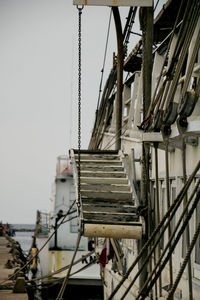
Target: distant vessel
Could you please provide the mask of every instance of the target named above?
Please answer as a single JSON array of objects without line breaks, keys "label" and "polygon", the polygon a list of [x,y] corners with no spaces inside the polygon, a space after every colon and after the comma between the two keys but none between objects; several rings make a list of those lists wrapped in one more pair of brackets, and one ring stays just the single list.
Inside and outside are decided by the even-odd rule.
[{"label": "distant vessel", "polygon": [[[41,276],[45,276],[59,270],[69,265],[71,261],[75,248],[76,244],[78,229],[76,204],[72,208],[75,198],[75,192],[70,162],[67,156],[59,156],[57,162],[56,175],[53,187],[51,202],[51,211],[49,214],[37,211],[37,227],[36,241],[38,249],[42,247],[54,230],[55,232],[54,236],[53,236],[39,255],[41,272]],[[83,237],[80,242],[76,257],[76,261],[81,260],[72,267],[71,274],[75,274],[70,276],[69,285],[83,285],[102,286],[99,271],[99,266],[97,263],[95,253],[92,254],[85,258],[83,257],[93,249],[89,239]],[[67,268],[49,277],[48,280],[57,279],[61,279],[65,277],[67,273]],[[69,210],[71,206],[71,210],[65,219],[65,215]]]}]

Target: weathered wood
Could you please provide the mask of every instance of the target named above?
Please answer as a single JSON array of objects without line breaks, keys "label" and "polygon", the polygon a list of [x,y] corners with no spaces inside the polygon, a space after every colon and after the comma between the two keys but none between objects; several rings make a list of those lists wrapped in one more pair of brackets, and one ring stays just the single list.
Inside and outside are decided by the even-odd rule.
[{"label": "weathered wood", "polygon": [[81,183],[92,183],[101,184],[108,183],[113,184],[111,183],[122,184],[126,184],[128,183],[128,179],[126,178],[117,178],[113,176],[114,177],[107,178],[109,177],[94,177],[96,178],[90,177],[81,177]]},{"label": "weathered wood", "polygon": [[102,177],[107,178],[105,177],[109,178],[107,177],[116,178],[125,178],[126,176],[127,175],[123,172],[107,172],[95,171],[97,172],[86,171],[82,170],[81,173],[81,177]]},{"label": "weathered wood", "polygon": [[[104,154],[105,155],[101,154],[97,154],[93,155],[87,154],[82,154],[81,152],[80,156],[81,160],[102,160],[100,159],[109,160],[120,160],[119,156],[118,155]],[[75,157],[77,161],[78,158],[78,155],[76,153]]]},{"label": "weathered wood", "polygon": [[99,224],[84,224],[84,236],[89,237],[98,237],[113,238],[117,238],[136,239],[141,239],[142,237],[142,226],[138,226],[134,225],[130,226],[124,225],[115,225],[103,224],[105,225]]},{"label": "weathered wood", "polygon": [[106,223],[112,224],[117,222],[118,224],[122,222],[123,223],[131,223],[138,220],[138,216],[134,214],[125,214],[124,212],[123,216],[119,213],[114,213],[104,214],[101,212],[100,214],[92,212],[91,213],[85,212],[83,212],[83,218],[87,223],[88,219],[91,223],[92,221],[92,220],[96,222],[103,223],[108,222]]},{"label": "weathered wood", "polygon": [[124,207],[121,205],[120,207],[114,206],[103,206],[87,205],[83,204],[83,212],[87,212],[108,213],[113,213],[111,212],[120,213],[125,213],[136,214],[136,208],[134,207]]},{"label": "weathered wood", "polygon": [[97,6],[133,6],[146,7],[153,6],[153,1],[151,0],[73,0],[73,4],[76,5],[80,5]]},{"label": "weathered wood", "polygon": [[114,191],[107,192],[101,191],[103,192],[95,191],[87,191],[81,190],[81,192],[82,198],[86,197],[96,199],[94,198],[103,199],[113,199],[113,198],[117,200],[123,200],[121,199],[127,200],[131,200],[132,198],[132,193],[124,192],[112,192]]},{"label": "weathered wood", "polygon": [[110,166],[104,165],[99,165],[101,164],[97,165],[88,164],[83,166],[81,166],[81,170],[84,171],[91,171],[95,172],[96,171],[113,172],[123,172],[123,170],[124,170],[122,166],[118,166],[108,165]]},{"label": "weathered wood", "polygon": [[[102,155],[103,154],[116,154],[114,155],[118,154],[118,151],[114,150],[99,150],[101,149],[93,150],[81,149],[81,154],[89,154],[93,155],[98,154]],[[78,149],[73,149],[75,155],[76,154],[78,153]]]},{"label": "weathered wood", "polygon": [[99,199],[85,198],[83,199],[83,203],[84,205],[95,206],[114,207],[128,207],[135,207],[134,202],[133,200],[126,201],[122,200],[117,200],[113,199],[109,200],[103,199]]},{"label": "weathered wood", "polygon": [[81,161],[81,165],[90,164],[98,165],[99,164],[110,165],[117,166],[115,165],[121,166],[122,164],[123,163],[119,160],[95,160],[89,159],[91,160],[83,160]]},{"label": "weathered wood", "polygon": [[130,193],[131,189],[130,191],[130,186],[126,184],[126,185],[119,184],[121,185],[113,184],[94,184],[96,183],[91,184],[87,184],[83,183],[85,184],[81,184],[81,190],[90,190],[90,191],[92,190],[99,191],[97,190],[102,191],[129,191]]}]

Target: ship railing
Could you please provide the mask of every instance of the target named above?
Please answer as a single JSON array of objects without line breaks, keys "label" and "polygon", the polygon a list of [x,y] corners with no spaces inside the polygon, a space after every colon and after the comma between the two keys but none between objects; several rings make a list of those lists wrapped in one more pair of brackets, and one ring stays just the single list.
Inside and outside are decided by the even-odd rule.
[{"label": "ship railing", "polygon": [[49,232],[49,214],[45,212],[39,211],[38,209],[37,214],[37,218],[35,232],[36,235],[43,236],[41,235],[47,236]]}]

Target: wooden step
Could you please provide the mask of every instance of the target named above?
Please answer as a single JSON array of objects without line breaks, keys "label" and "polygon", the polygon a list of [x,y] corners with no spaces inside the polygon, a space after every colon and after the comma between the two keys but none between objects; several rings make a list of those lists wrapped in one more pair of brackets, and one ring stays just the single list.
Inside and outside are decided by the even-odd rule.
[{"label": "wooden step", "polygon": [[[123,163],[119,160],[94,160],[90,159],[92,160],[84,160],[80,162],[82,167],[82,165],[94,165],[96,164],[97,165],[112,165],[117,166],[115,165],[121,166],[122,164]],[[78,165],[78,162],[77,163]]]},{"label": "wooden step", "polygon": [[130,186],[127,184],[108,184],[101,184],[91,183],[85,184],[87,183],[81,183],[81,191],[84,190],[93,190],[110,191],[131,191]]},{"label": "wooden step", "polygon": [[126,178],[126,174],[123,172],[110,172],[98,171],[94,172],[81,170],[81,177],[99,177],[110,178],[108,177],[113,178]]},{"label": "wooden step", "polygon": [[126,223],[132,224],[138,220],[138,216],[134,215],[123,215],[123,219],[122,216],[122,215],[115,213],[117,214],[112,213],[108,214],[102,214],[104,213],[99,214],[89,213],[84,213],[83,216],[84,221],[87,222],[92,223],[111,224],[128,224]]},{"label": "wooden step", "polygon": [[[97,154],[93,155],[87,154],[81,154],[80,157],[81,161],[86,160],[120,160],[119,156],[118,155],[104,154],[105,155],[101,154]],[[78,156],[76,153],[75,157],[76,161],[78,160]]]},{"label": "wooden step", "polygon": [[98,164],[100,165],[94,165],[90,164],[84,165],[81,164],[81,170],[84,171],[97,171],[114,172],[124,172],[124,168],[122,166],[110,165],[104,165]]},{"label": "wooden step", "polygon": [[86,191],[82,190],[81,192],[81,196],[82,200],[83,198],[106,199],[127,200],[125,201],[133,199],[132,198],[132,193],[128,192],[118,192],[112,191],[108,192],[100,191]]},{"label": "wooden step", "polygon": [[81,177],[80,180],[81,183],[86,183],[103,184],[128,184],[128,179],[126,178],[121,178],[123,177],[115,178],[114,176],[112,177]]},{"label": "wooden step", "polygon": [[91,212],[104,213],[108,213],[108,214],[113,212],[114,211],[116,213],[125,213],[136,214],[137,210],[136,207],[132,206],[125,206],[121,205],[122,206],[118,207],[119,205],[118,203],[115,203],[115,206],[93,205],[93,203],[90,205],[83,203],[83,212]]}]

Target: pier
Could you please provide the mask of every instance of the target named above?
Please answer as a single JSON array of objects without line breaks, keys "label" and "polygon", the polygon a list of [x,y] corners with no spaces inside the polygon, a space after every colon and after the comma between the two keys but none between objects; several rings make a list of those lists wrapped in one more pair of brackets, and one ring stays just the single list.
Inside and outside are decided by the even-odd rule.
[{"label": "pier", "polygon": [[9,278],[7,277],[11,276],[14,272],[15,270],[14,266],[13,268],[8,268],[4,265],[10,260],[10,262],[13,258],[11,254],[9,252],[11,248],[7,246],[9,242],[8,241],[4,236],[0,236],[0,299],[3,300],[28,300],[28,296],[26,292],[24,293],[13,292],[12,285],[14,286],[14,284],[12,280],[5,281]]}]

